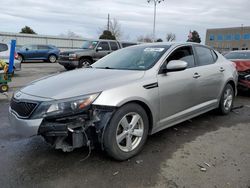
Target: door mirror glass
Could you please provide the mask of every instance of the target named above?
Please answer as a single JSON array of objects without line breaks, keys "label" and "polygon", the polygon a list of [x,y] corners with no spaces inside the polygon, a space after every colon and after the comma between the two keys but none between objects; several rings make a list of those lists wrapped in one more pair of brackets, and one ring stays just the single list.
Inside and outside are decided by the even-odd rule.
[{"label": "door mirror glass", "polygon": [[172,72],[185,70],[188,66],[188,63],[184,61],[180,60],[173,60],[169,62],[166,66],[167,73],[168,72]]},{"label": "door mirror glass", "polygon": [[102,47],[98,46],[100,47],[97,47],[96,51],[101,51],[102,49]]},{"label": "door mirror glass", "polygon": [[27,51],[30,49],[28,48],[24,49]]},{"label": "door mirror glass", "polygon": [[6,44],[0,43],[0,52],[5,51],[9,50],[8,49],[8,45]]}]

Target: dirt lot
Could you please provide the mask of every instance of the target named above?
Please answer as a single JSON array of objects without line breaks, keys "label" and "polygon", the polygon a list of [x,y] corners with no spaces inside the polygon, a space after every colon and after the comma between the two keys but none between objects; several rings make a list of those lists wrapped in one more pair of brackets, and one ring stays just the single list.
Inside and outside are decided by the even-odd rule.
[{"label": "dirt lot", "polygon": [[[89,153],[86,148],[79,149],[71,153],[64,153],[53,149],[48,145],[39,137],[35,137],[24,139],[19,139],[15,134],[8,121],[8,107],[9,103],[6,97],[1,96],[0,101],[0,179],[1,187],[115,187],[183,187],[187,188],[202,187],[209,187],[250,188],[250,94],[246,94],[236,97],[235,106],[245,105],[244,107],[234,111],[228,116],[219,116],[212,112],[203,115],[163,131],[150,137],[143,150],[139,155],[134,158],[124,162],[118,162],[114,161],[105,155],[102,151],[94,150],[86,161],[80,161]],[[24,64],[22,71],[17,73],[10,87],[15,90],[33,80],[50,74],[64,71],[62,67],[56,64]]]}]

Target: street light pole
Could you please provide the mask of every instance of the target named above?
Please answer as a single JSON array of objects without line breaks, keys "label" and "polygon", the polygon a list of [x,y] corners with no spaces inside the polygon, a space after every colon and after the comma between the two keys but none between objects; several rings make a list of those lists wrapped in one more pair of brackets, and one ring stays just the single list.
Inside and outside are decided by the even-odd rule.
[{"label": "street light pole", "polygon": [[153,31],[153,42],[155,42],[155,34],[156,20],[156,9],[157,3],[160,3],[165,0],[147,0],[148,4],[149,3],[153,1],[154,5],[154,16]]}]

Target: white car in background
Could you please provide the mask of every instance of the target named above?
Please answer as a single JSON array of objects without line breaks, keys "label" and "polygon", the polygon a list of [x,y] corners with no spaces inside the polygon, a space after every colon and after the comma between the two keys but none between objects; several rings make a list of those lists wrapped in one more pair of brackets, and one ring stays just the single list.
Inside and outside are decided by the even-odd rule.
[{"label": "white car in background", "polygon": [[[8,46],[8,50],[0,52],[0,60],[2,60],[6,62],[7,63],[9,63],[10,53],[10,44],[6,44]],[[18,57],[18,56],[15,52],[14,67],[14,71],[17,71],[21,70],[21,61],[17,59]],[[6,43],[0,43],[0,44],[4,44]]]}]

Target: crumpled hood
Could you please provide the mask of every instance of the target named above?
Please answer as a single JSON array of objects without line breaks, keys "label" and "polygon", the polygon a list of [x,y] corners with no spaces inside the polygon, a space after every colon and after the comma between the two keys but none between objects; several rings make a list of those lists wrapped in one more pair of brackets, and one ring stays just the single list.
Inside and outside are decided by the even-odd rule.
[{"label": "crumpled hood", "polygon": [[247,70],[250,70],[250,60],[230,60],[233,61],[236,65],[237,72],[238,71],[243,72]]},{"label": "crumpled hood", "polygon": [[144,71],[117,70],[106,69],[85,68],[87,69],[80,69],[63,73],[45,78],[31,83],[31,84],[21,89],[21,92],[31,95],[39,97],[54,99],[58,100],[61,99],[69,98],[78,96],[88,94],[99,92],[106,90],[124,85],[135,81],[143,77]]}]

